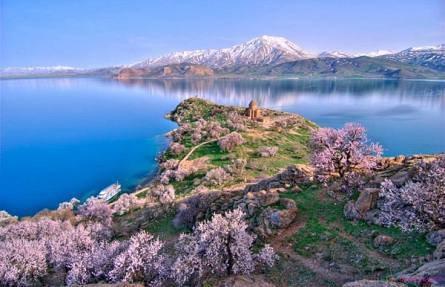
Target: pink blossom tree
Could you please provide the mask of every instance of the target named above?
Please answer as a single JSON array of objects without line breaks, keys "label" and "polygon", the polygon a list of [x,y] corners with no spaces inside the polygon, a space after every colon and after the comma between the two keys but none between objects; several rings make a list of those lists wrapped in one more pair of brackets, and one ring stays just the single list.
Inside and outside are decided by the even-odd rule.
[{"label": "pink blossom tree", "polygon": [[320,128],[313,133],[311,139],[311,146],[313,150],[311,162],[315,168],[318,179],[322,181],[326,181],[333,175],[339,176],[343,182],[345,187],[357,185],[360,181],[360,176],[369,173],[372,169],[376,167],[377,160],[382,154],[382,148],[380,145],[368,142],[365,128],[358,124],[348,123],[343,126],[345,127],[339,129],[325,128]]},{"label": "pink blossom tree", "polygon": [[230,175],[226,172],[224,168],[218,167],[217,168],[210,170],[207,172],[204,178],[204,181],[208,183],[210,185],[217,185],[221,184],[230,179]]},{"label": "pink blossom tree", "polygon": [[152,286],[156,286],[160,285],[167,275],[166,261],[166,257],[160,253],[164,245],[162,241],[153,238],[153,236],[143,231],[131,236],[128,247],[125,251],[116,257],[114,261],[114,268],[109,273],[109,278],[114,282],[133,282],[142,281],[147,285]]},{"label": "pink blossom tree", "polygon": [[229,134],[220,139],[218,142],[219,147],[224,151],[232,151],[235,147],[240,145],[244,143],[244,139],[243,138],[240,134],[236,132],[233,132]]},{"label": "pink blossom tree", "polygon": [[33,286],[38,285],[39,281],[47,274],[48,270],[46,262],[46,250],[42,241],[38,240],[29,240],[17,238],[0,242],[0,286]]},{"label": "pink blossom tree", "polygon": [[380,211],[378,220],[380,224],[387,226],[397,226],[404,230],[412,230],[425,231],[435,229],[445,228],[445,155],[441,155],[439,158],[430,163],[422,162],[416,166],[416,175],[409,181],[400,187],[396,186],[392,181],[386,180],[382,183],[379,195],[380,199],[378,203],[378,207]]},{"label": "pink blossom tree", "polygon": [[110,206],[104,201],[94,198],[90,198],[83,204],[79,206],[78,211],[78,215],[82,218],[86,220],[93,221],[100,223],[106,226],[111,225],[112,221],[112,210]]},{"label": "pink blossom tree", "polygon": [[191,280],[203,277],[208,274],[218,275],[247,274],[251,273],[258,262],[272,264],[275,259],[275,255],[269,245],[257,256],[252,253],[251,248],[255,238],[247,232],[248,225],[243,219],[244,213],[238,209],[224,214],[215,214],[212,219],[198,224],[192,234],[182,234],[176,247],[178,256],[173,265],[171,276],[177,283],[181,285]]}]

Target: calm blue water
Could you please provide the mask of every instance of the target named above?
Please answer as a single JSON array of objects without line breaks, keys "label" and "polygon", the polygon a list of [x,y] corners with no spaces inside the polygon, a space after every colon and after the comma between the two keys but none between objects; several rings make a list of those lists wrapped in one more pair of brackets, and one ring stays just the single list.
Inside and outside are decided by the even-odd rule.
[{"label": "calm blue water", "polygon": [[252,99],[256,99],[260,106],[299,113],[322,126],[339,127],[350,121],[360,122],[367,127],[370,139],[380,142],[385,148],[386,155],[440,152],[445,151],[445,82],[421,81],[348,80],[322,81],[277,80],[273,81],[247,80],[151,80],[120,82],[95,79],[35,79],[29,80],[1,80],[1,101],[0,208],[18,215],[29,215],[43,208],[55,208],[59,203],[72,197],[85,198],[117,180],[128,190],[135,187],[145,177],[155,170],[155,157],[167,144],[164,134],[176,125],[163,119],[164,114],[172,109],[183,99],[193,96],[203,97],[222,104],[245,105]]}]

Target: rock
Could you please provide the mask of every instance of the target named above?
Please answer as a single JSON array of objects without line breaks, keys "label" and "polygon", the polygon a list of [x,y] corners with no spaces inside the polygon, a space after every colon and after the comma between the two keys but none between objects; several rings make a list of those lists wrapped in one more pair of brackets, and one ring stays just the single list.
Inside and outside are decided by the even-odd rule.
[{"label": "rock", "polygon": [[275,188],[268,190],[270,191],[280,193],[288,191],[285,189],[287,188],[281,187],[277,188]]},{"label": "rock", "polygon": [[9,224],[14,223],[18,221],[18,217],[17,216],[13,216],[11,215],[7,212],[2,210],[1,212],[0,210],[0,227],[5,226]]},{"label": "rock", "polygon": [[361,216],[357,209],[356,209],[354,201],[349,201],[345,204],[344,209],[344,217],[350,220],[360,219],[361,217]]},{"label": "rock", "polygon": [[256,193],[255,192],[255,196],[261,206],[269,206],[278,202],[279,200],[279,195],[278,193],[273,191],[269,191],[261,190],[260,192]]},{"label": "rock", "polygon": [[295,219],[297,215],[297,210],[296,208],[294,209],[283,210],[275,211],[269,215],[269,219],[270,223],[274,226],[278,228],[285,228],[289,226]]},{"label": "rock", "polygon": [[390,177],[390,179],[395,185],[399,187],[404,185],[410,178],[409,172],[405,170],[404,170],[397,172],[397,173]]},{"label": "rock", "polygon": [[233,276],[226,279],[223,279],[225,280],[216,286],[221,287],[275,287],[275,285],[270,283],[266,281],[264,277],[260,275],[256,275],[247,277],[248,276],[243,276],[237,275],[239,276]]},{"label": "rock", "polygon": [[426,263],[413,272],[409,271],[403,271],[396,275],[397,279],[401,282],[415,284],[418,286],[429,286],[434,287],[445,286],[445,259],[441,259]]},{"label": "rock", "polygon": [[443,240],[437,247],[433,254],[433,258],[436,260],[440,259],[445,258],[445,240]]},{"label": "rock", "polygon": [[392,237],[385,235],[379,235],[374,239],[373,243],[375,247],[379,247],[392,245],[394,243],[394,239]]},{"label": "rock", "polygon": [[400,155],[398,157],[397,155],[394,159],[394,162],[400,164],[404,163],[404,162],[406,158],[404,155]]},{"label": "rock", "polygon": [[427,242],[432,245],[435,246],[439,245],[439,244],[445,240],[445,229],[441,229],[441,230],[434,231],[429,233],[428,234],[426,237]]},{"label": "rock", "polygon": [[287,209],[295,209],[297,208],[296,205],[295,201],[291,199],[286,198],[282,198],[281,200],[280,198],[280,204],[286,208]]},{"label": "rock", "polygon": [[406,285],[399,283],[386,281],[366,280],[360,280],[358,281],[350,282],[343,285],[343,287],[405,287]]},{"label": "rock", "polygon": [[293,192],[298,193],[303,191],[302,188],[297,185],[296,185],[292,187],[291,190]]},{"label": "rock", "polygon": [[254,192],[250,192],[246,193],[246,199],[251,200],[253,200],[255,197],[253,193]]},{"label": "rock", "polygon": [[362,215],[363,215],[368,211],[374,208],[378,199],[380,189],[376,188],[364,188],[360,193],[359,197],[356,202],[355,205],[356,210]]}]

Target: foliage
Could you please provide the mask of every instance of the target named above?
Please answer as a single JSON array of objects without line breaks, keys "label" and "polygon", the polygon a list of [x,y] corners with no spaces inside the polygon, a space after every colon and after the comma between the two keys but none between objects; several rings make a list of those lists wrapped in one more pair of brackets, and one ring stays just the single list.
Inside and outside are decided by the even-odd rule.
[{"label": "foliage", "polygon": [[119,214],[117,215],[121,215],[127,212],[133,207],[137,205],[137,201],[138,201],[137,197],[133,194],[131,194],[123,193],[117,200],[114,204],[113,207],[113,212]]},{"label": "foliage", "polygon": [[232,132],[219,140],[218,143],[218,144],[223,151],[232,151],[235,147],[244,143],[244,139],[243,138],[240,134],[236,132]]},{"label": "foliage", "polygon": [[254,270],[256,263],[260,262],[271,265],[275,259],[275,254],[270,246],[266,246],[257,256],[252,254],[251,248],[255,238],[247,232],[248,224],[243,220],[244,214],[239,209],[223,214],[215,214],[212,219],[198,224],[192,234],[182,234],[176,246],[178,256],[172,267],[172,277],[177,283],[181,285],[194,279],[203,277],[208,274],[218,275],[249,274]]},{"label": "foliage", "polygon": [[146,285],[157,286],[161,284],[167,273],[166,262],[165,263],[166,257],[160,253],[164,243],[157,239],[155,240],[152,235],[148,234],[144,230],[131,237],[127,249],[116,257],[114,260],[114,267],[109,274],[110,279],[114,282],[132,282],[143,281]]},{"label": "foliage", "polygon": [[175,199],[175,190],[173,186],[171,185],[166,185],[160,184],[156,186],[155,186],[152,193],[157,199],[160,203],[165,204],[172,203]]},{"label": "foliage", "polygon": [[181,154],[185,149],[184,145],[183,145],[175,142],[171,144],[170,149],[171,152],[176,155]]},{"label": "foliage", "polygon": [[404,230],[410,230],[427,231],[433,229],[445,228],[445,155],[441,155],[439,158],[430,163],[422,162],[416,166],[416,175],[401,187],[397,187],[394,183],[389,180],[385,180],[381,186],[380,198],[378,206],[381,211],[379,214],[379,221],[382,225],[389,226],[398,226]]},{"label": "foliage", "polygon": [[208,184],[213,185],[219,185],[230,179],[230,175],[226,172],[224,168],[219,167],[208,171],[205,176],[204,179]]},{"label": "foliage", "polygon": [[90,198],[83,204],[79,206],[78,211],[78,215],[86,220],[98,222],[102,224],[107,226],[111,225],[112,221],[112,210],[108,204],[105,201],[94,198]]},{"label": "foliage", "polygon": [[368,142],[365,128],[356,123],[347,123],[341,129],[321,128],[312,133],[311,146],[313,150],[311,161],[316,170],[316,174],[319,180],[324,181],[328,180],[332,174],[338,175],[343,182],[344,187],[351,187],[360,184],[361,176],[370,172],[376,165],[376,159],[382,155],[382,148],[380,145]]}]

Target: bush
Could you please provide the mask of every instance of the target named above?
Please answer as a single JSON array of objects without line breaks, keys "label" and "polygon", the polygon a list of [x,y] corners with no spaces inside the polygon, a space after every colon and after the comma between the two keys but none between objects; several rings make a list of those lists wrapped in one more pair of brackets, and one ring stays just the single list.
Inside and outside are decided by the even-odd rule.
[{"label": "bush", "polygon": [[266,246],[256,257],[251,250],[255,237],[247,232],[247,224],[243,219],[244,216],[243,211],[237,210],[225,213],[224,215],[219,214],[215,214],[212,219],[198,224],[192,234],[182,234],[176,246],[178,256],[173,265],[171,277],[180,285],[205,276],[209,274],[216,275],[249,274],[254,270],[256,263],[265,263],[271,266],[276,257],[270,246]]},{"label": "bush", "polygon": [[397,187],[392,181],[386,180],[382,183],[378,206],[381,211],[378,219],[380,224],[387,226],[397,226],[404,230],[428,231],[434,229],[438,229],[445,228],[445,155],[443,155],[431,163],[420,162],[416,167],[416,175],[401,187]]},{"label": "bush", "polygon": [[232,132],[219,140],[218,143],[221,150],[226,151],[232,151],[235,147],[244,143],[244,139],[243,138],[240,134],[236,132]]},{"label": "bush", "polygon": [[131,194],[123,193],[114,204],[113,207],[113,212],[118,214],[121,215],[129,211],[132,207],[136,206],[138,201],[135,195]]},{"label": "bush", "polygon": [[175,142],[171,144],[170,149],[170,150],[173,154],[178,155],[182,153],[185,149],[184,145],[183,145]]},{"label": "bush", "polygon": [[204,181],[208,183],[210,185],[219,185],[230,179],[230,176],[223,168],[219,167],[208,171],[206,174],[204,178]]}]

